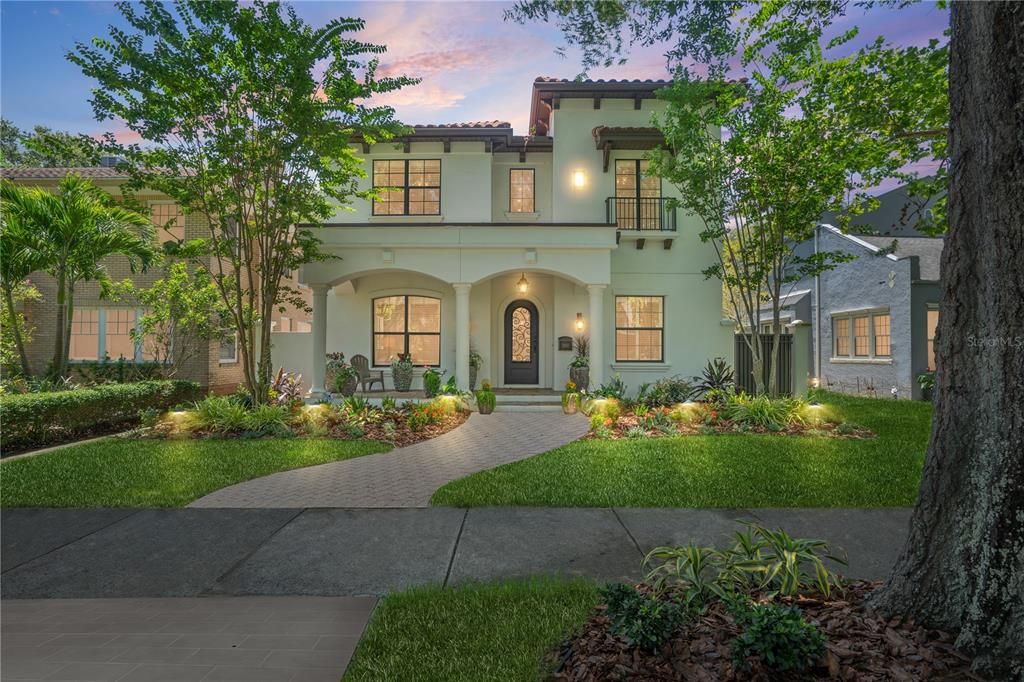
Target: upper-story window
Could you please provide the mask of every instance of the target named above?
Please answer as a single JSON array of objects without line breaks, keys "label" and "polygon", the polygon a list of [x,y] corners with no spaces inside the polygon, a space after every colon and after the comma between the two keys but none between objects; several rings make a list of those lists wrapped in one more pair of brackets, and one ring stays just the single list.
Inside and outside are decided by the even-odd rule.
[{"label": "upper-story window", "polygon": [[157,229],[157,236],[159,241],[170,239],[181,241],[185,239],[185,224],[184,215],[179,205],[171,202],[160,202],[150,204],[151,214],[151,220]]},{"label": "upper-story window", "polygon": [[615,161],[615,209],[617,225],[623,229],[662,229],[661,181],[659,177],[648,175],[649,161],[642,159],[620,159]]},{"label": "upper-story window", "polygon": [[390,188],[380,191],[380,197],[373,205],[373,215],[440,215],[441,171],[441,160],[373,160],[373,184],[375,188]]},{"label": "upper-story window", "polygon": [[510,172],[510,204],[509,209],[511,213],[535,213],[535,171],[531,168],[512,168]]}]

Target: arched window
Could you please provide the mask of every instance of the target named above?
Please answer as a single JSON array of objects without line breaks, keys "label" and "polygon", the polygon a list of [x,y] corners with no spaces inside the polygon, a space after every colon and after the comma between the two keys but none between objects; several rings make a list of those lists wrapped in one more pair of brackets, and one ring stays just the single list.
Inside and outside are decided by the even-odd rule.
[{"label": "arched window", "polygon": [[440,336],[441,302],[438,298],[422,296],[397,295],[373,299],[373,362],[375,366],[387,366],[400,354],[409,354],[415,366],[440,366]]}]

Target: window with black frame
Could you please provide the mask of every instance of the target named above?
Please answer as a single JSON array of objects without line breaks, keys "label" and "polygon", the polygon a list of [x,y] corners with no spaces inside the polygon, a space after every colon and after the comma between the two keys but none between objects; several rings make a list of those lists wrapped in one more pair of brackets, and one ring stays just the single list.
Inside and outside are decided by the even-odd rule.
[{"label": "window with black frame", "polygon": [[512,168],[510,172],[510,200],[509,209],[511,213],[535,213],[535,173],[533,168]]},{"label": "window with black frame", "polygon": [[408,159],[404,160],[373,160],[373,184],[379,195],[373,204],[373,216],[399,215],[440,215],[441,169],[441,161],[436,159]]},{"label": "window with black frame", "polygon": [[649,161],[642,159],[620,159],[615,162],[615,210],[617,226],[621,229],[632,230],[662,230],[662,217],[661,182],[659,177],[648,175]]},{"label": "window with black frame", "polygon": [[617,362],[663,362],[664,296],[615,296],[615,358]]},{"label": "window with black frame", "polygon": [[395,295],[373,299],[373,365],[378,366],[387,366],[401,354],[409,354],[414,365],[421,366],[440,366],[440,325],[441,302],[438,298],[410,295]]}]

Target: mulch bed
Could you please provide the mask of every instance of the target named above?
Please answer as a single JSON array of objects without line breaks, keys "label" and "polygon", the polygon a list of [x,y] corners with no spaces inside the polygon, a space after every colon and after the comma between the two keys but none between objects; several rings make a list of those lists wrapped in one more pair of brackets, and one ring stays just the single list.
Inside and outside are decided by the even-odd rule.
[{"label": "mulch bed", "polygon": [[609,680],[647,681],[678,680],[705,682],[819,679],[910,682],[916,680],[962,681],[983,679],[970,672],[970,659],[953,648],[954,637],[948,633],[878,616],[864,606],[865,597],[881,583],[854,582],[827,599],[798,598],[787,602],[800,608],[807,620],[818,626],[827,638],[827,653],[815,668],[802,676],[793,673],[773,674],[756,660],[749,672],[737,668],[731,660],[730,643],[739,630],[722,604],[715,601],[696,622],[684,628],[656,655],[632,647],[608,631],[609,623],[601,606],[587,623],[582,632],[562,646],[559,669],[548,679],[563,682],[593,682]]},{"label": "mulch bed", "polygon": [[[840,428],[840,424],[824,421],[814,426],[792,425],[776,431],[761,427],[749,427],[745,429],[738,429],[736,424],[727,420],[718,420],[713,424],[707,425],[701,422],[689,423],[673,423],[677,430],[675,433],[667,433],[654,429],[647,429],[647,438],[693,435],[711,435],[707,430],[712,428],[715,434],[734,434],[739,433],[790,436],[816,435],[820,437],[861,440],[876,437],[873,432],[862,427],[847,424]],[[610,435],[604,438],[597,436],[591,431],[585,437],[605,440],[628,438],[628,432],[632,427],[643,426],[643,420],[631,412],[624,412],[610,429]]]},{"label": "mulch bed", "polygon": [[[469,416],[469,412],[460,412],[445,417],[440,423],[427,425],[416,431],[411,430],[404,419],[395,420],[395,430],[389,434],[380,423],[367,424],[364,428],[364,433],[360,440],[372,440],[390,443],[395,447],[402,447],[433,438],[452,430],[465,422]],[[331,431],[331,437],[348,440],[353,439],[343,428],[337,427]]]},{"label": "mulch bed", "polygon": [[4,447],[0,454],[0,458],[5,458],[21,454],[27,454],[39,450],[46,450],[57,446],[70,445],[83,441],[122,433],[134,426],[132,421],[119,423],[95,425],[89,428],[71,431],[62,428],[58,425],[54,425],[47,439],[41,443],[11,447],[4,443]]}]

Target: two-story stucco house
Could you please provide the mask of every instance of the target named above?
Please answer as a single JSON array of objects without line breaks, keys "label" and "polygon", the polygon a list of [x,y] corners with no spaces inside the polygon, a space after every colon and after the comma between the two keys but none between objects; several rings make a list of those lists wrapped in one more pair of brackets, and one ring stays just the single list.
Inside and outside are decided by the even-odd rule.
[{"label": "two-story stucco house", "polygon": [[390,364],[400,352],[411,354],[414,365],[442,367],[466,389],[471,349],[483,357],[478,376],[498,387],[562,388],[568,378],[571,337],[585,333],[590,341],[592,387],[618,373],[631,388],[674,374],[695,375],[709,358],[731,355],[732,328],[722,324],[721,284],[700,274],[715,258],[710,246],[700,243],[698,219],[666,207],[675,189],[645,174],[644,152],[662,142],[650,119],[664,104],[654,97],[663,81],[576,81],[538,77],[531,90],[529,135],[515,135],[509,123],[495,122],[415,126],[413,134],[394,142],[360,146],[366,172],[362,187],[389,187],[378,202],[359,201],[314,232],[338,258],[305,265],[300,279],[312,289],[312,332],[307,346],[277,337],[274,364],[310,374],[313,392],[324,390],[324,352],[366,355],[391,388]]}]

